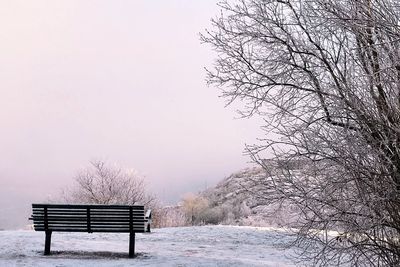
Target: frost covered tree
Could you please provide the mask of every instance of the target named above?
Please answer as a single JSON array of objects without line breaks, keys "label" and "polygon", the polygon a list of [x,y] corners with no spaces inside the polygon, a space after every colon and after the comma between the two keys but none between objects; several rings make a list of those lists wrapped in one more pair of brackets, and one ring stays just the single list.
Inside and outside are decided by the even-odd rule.
[{"label": "frost covered tree", "polygon": [[[298,218],[293,226],[298,228],[296,245],[304,249],[300,259],[312,260],[315,265],[340,264],[347,262],[355,266],[400,266],[400,4],[395,0],[227,0],[219,3],[222,11],[220,16],[212,21],[213,27],[202,36],[202,41],[211,45],[218,55],[214,69],[208,72],[209,83],[219,86],[229,103],[239,101],[244,104],[240,112],[244,116],[260,115],[265,119],[265,137],[260,144],[248,147],[248,152],[265,170],[265,177],[254,181],[261,189],[256,193],[268,203],[279,203],[299,210]],[[290,162],[302,162],[302,168],[290,168]],[[338,235],[329,234],[334,229]],[[264,160],[271,156],[276,160]]]},{"label": "frost covered tree", "polygon": [[64,191],[64,199],[70,203],[108,204],[124,204],[128,205],[139,204],[151,207],[156,204],[156,198],[147,192],[146,186],[144,178],[137,174],[134,170],[124,169],[115,165],[116,166],[111,166],[103,161],[95,160],[97,161],[91,161],[89,166],[79,171],[74,178],[74,186]]}]

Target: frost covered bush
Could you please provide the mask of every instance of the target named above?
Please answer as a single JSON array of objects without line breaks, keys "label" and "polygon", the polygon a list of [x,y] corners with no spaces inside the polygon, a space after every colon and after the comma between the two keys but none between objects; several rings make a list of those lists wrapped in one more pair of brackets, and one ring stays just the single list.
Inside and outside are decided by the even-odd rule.
[{"label": "frost covered bush", "polygon": [[224,219],[224,215],[223,210],[219,207],[215,207],[211,208],[208,208],[204,210],[200,216],[200,221],[204,224],[217,224],[221,223]]},{"label": "frost covered bush", "polygon": [[202,215],[209,206],[209,203],[207,199],[201,196],[193,194],[189,194],[184,197],[182,206],[186,217],[187,222],[192,225],[197,225],[202,223],[202,219],[201,217]]},{"label": "frost covered bush", "polygon": [[159,227],[175,227],[184,226],[188,225],[185,213],[184,212],[182,206],[167,206],[160,209],[160,218]]},{"label": "frost covered bush", "polygon": [[220,201],[217,195],[208,192],[208,194],[203,194],[197,195],[191,194],[185,197],[183,201],[183,209],[188,223],[192,225],[217,224],[239,224],[242,218],[248,217],[251,213],[251,210],[243,199],[237,198],[232,193],[232,197],[229,201],[223,202]]}]

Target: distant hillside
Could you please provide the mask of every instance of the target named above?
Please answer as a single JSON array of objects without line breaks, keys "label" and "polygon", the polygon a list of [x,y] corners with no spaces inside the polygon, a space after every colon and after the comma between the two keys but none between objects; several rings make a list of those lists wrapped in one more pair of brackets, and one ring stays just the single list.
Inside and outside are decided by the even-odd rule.
[{"label": "distant hillside", "polygon": [[[225,178],[214,187],[207,190],[201,193],[204,198],[208,199],[210,207],[214,209],[219,209],[222,213],[224,218],[220,223],[225,223],[242,225],[265,226],[281,226],[284,221],[292,220],[295,213],[294,208],[282,207],[275,205],[267,205],[263,193],[263,189],[260,183],[267,174],[261,167],[254,167],[239,171]],[[278,172],[281,166],[276,162],[269,164],[273,172]],[[291,169],[301,168],[301,164],[295,163],[291,163]]]},{"label": "distant hillside", "polygon": [[271,160],[263,162],[269,169],[267,174],[266,170],[260,167],[247,168],[237,172],[223,179],[215,186],[197,194],[192,194],[184,198],[178,205],[166,207],[160,213],[162,223],[161,227],[192,225],[215,224],[245,225],[250,226],[282,226],[296,219],[297,210],[291,207],[267,203],[265,189],[266,177],[271,175],[276,176],[282,175],[282,170],[290,170],[292,174],[296,174],[300,169],[307,165],[305,162],[295,162],[291,161],[287,162]]}]

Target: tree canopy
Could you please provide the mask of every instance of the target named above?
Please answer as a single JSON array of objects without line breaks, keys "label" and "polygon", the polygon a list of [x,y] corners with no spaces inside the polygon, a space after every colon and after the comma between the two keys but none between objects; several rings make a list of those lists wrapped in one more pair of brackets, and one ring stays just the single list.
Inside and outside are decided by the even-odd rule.
[{"label": "tree canopy", "polygon": [[[266,202],[295,206],[300,210],[296,224],[287,226],[298,228],[296,245],[308,251],[299,255],[323,267],[328,263],[380,266],[396,266],[400,264],[400,43],[400,6],[396,0],[240,0],[220,2],[221,15],[212,20],[213,27],[202,35],[202,41],[211,45],[218,55],[214,68],[208,71],[208,82],[221,88],[222,94],[230,103],[236,101],[244,102],[244,108],[240,111],[243,116],[262,115],[265,119],[265,136],[259,144],[248,147],[248,151],[254,160],[264,167],[266,176],[256,182],[264,185],[262,195]],[[289,168],[279,173],[273,172],[266,157],[277,158],[281,162],[304,162],[305,167],[295,171]]]}]

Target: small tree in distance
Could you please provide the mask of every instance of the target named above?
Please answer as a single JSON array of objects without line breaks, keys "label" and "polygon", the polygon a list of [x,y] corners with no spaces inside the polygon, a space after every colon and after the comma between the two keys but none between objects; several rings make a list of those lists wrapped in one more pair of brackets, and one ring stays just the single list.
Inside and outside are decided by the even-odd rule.
[{"label": "small tree in distance", "polygon": [[144,178],[139,175],[134,171],[116,166],[110,166],[105,162],[100,160],[90,161],[90,165],[78,172],[74,178],[75,183],[71,188],[67,188],[63,193],[63,200],[68,203],[104,204],[123,204],[127,205],[140,204],[145,206],[145,208],[153,209],[153,217],[158,208],[157,198],[147,192],[146,186]]}]

